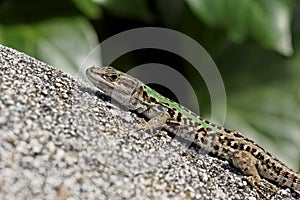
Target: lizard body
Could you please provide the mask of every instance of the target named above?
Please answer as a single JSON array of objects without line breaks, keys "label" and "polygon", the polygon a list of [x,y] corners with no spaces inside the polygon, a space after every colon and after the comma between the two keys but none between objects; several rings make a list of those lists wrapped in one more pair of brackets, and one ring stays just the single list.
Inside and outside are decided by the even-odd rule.
[{"label": "lizard body", "polygon": [[237,168],[241,170],[246,177],[246,180],[262,195],[267,198],[262,192],[262,188],[275,192],[274,186],[264,179],[272,181],[282,186],[288,187],[300,192],[300,173],[288,167],[261,147],[237,131],[230,131],[220,126],[216,125],[201,117],[179,104],[161,95],[149,87],[133,77],[117,70],[112,67],[102,67],[104,68],[90,67],[86,72],[88,78],[92,83],[106,94],[123,106],[130,110],[143,115],[150,120],[142,126],[142,129],[149,129],[164,128],[172,133],[198,145],[202,149],[212,153],[230,162]]}]

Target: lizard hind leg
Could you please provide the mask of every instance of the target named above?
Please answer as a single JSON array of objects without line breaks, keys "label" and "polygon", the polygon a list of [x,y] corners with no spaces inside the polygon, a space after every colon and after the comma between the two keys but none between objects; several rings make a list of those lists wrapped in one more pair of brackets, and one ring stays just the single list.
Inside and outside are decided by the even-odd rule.
[{"label": "lizard hind leg", "polygon": [[[278,191],[273,185],[265,180],[260,178],[261,177],[248,176],[243,177],[247,180],[254,189],[256,189],[259,194],[266,199],[270,199],[271,196],[275,195]],[[272,195],[269,197],[268,197],[264,194],[262,189],[272,192]],[[262,184],[263,183],[265,184]]]},{"label": "lizard hind leg", "polygon": [[267,190],[273,193],[273,194],[277,193],[277,191],[273,185],[265,180],[261,178],[256,167],[256,165],[257,159],[250,153],[246,151],[235,151],[233,154],[232,161],[234,166],[242,171],[245,176],[244,178],[249,182],[252,187],[257,190],[260,195],[266,199],[270,199],[270,197],[267,197],[263,192],[263,190]]}]

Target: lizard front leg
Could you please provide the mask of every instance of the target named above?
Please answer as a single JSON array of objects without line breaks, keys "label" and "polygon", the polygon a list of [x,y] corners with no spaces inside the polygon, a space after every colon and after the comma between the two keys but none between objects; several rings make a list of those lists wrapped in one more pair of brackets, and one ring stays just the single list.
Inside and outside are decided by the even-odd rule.
[{"label": "lizard front leg", "polygon": [[165,111],[161,112],[152,118],[148,121],[144,123],[140,124],[136,126],[139,130],[152,130],[162,128],[170,118],[170,116],[167,111],[166,113]]}]

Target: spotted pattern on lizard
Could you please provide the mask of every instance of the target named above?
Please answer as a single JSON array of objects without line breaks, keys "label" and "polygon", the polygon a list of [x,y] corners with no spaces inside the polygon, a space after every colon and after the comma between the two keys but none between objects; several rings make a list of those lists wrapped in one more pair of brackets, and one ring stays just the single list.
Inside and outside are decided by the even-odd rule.
[{"label": "spotted pattern on lizard", "polygon": [[267,180],[277,183],[279,185],[291,188],[300,192],[300,173],[288,167],[261,147],[251,140],[247,138],[237,131],[232,131],[212,123],[179,104],[161,95],[154,90],[128,74],[119,71],[111,67],[102,67],[104,68],[90,67],[86,72],[88,78],[92,83],[106,94],[123,106],[130,110],[141,114],[149,120],[148,122],[139,126],[143,130],[151,129],[164,128],[172,133],[198,145],[202,149],[212,153],[231,162],[234,166],[242,171],[246,179],[263,197],[267,198],[262,189],[267,189],[274,193],[278,190]]}]

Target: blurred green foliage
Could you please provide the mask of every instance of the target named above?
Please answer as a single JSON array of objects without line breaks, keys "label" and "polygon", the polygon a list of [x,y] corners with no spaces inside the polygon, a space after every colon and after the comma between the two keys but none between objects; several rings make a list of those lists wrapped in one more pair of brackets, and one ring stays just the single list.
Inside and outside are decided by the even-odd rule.
[{"label": "blurred green foliage", "polygon": [[[33,0],[0,0],[0,43],[26,53],[70,73],[75,74],[85,58],[98,43],[113,35],[132,28],[152,26],[163,27],[179,31],[198,41],[209,53],[218,66],[225,84],[228,104],[227,109],[226,127],[233,129],[237,129],[296,168],[300,169],[300,29],[300,2],[291,0],[142,0],[64,0],[60,1],[46,0],[41,1]],[[151,50],[141,50],[124,55],[114,62],[115,66],[123,66],[127,69],[138,64],[153,62],[163,63],[175,68],[184,74],[190,81],[196,91],[201,104],[201,114],[209,116],[210,102],[206,87],[200,76],[196,76],[191,66],[177,56],[166,52]]]}]

